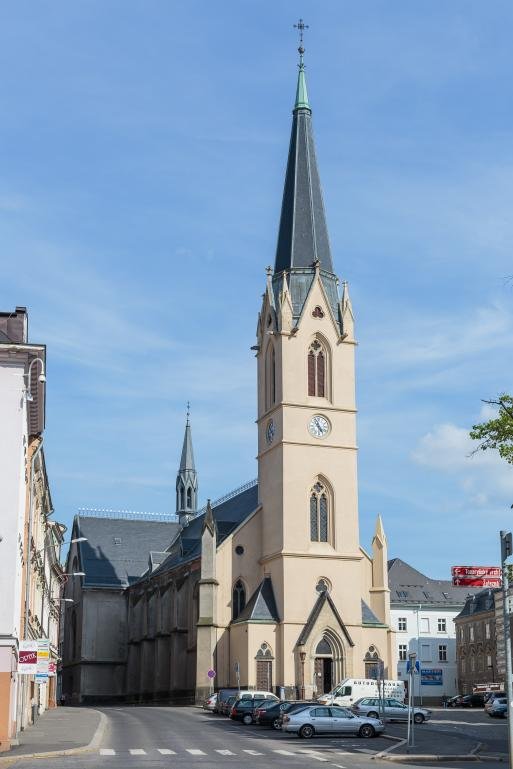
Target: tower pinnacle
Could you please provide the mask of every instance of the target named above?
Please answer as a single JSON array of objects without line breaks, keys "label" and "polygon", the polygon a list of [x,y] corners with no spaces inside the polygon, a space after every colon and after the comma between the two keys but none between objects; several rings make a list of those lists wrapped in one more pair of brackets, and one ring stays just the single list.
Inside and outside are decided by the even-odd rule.
[{"label": "tower pinnacle", "polygon": [[300,18],[297,24],[294,24],[294,28],[298,29],[299,33],[299,44],[298,48],[299,56],[299,62],[298,67],[299,69],[294,110],[301,109],[310,109],[307,92],[305,72],[304,57],[305,49],[303,45],[303,36],[304,30],[309,28],[308,25],[305,25],[303,19]]}]

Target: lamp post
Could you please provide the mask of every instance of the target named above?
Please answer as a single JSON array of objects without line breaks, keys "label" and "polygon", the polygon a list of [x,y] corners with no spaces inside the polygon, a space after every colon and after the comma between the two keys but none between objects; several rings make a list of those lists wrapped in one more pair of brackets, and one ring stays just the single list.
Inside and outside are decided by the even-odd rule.
[{"label": "lamp post", "polygon": [[299,654],[301,665],[300,693],[301,699],[304,700],[305,698],[305,674],[304,669],[305,667],[306,653],[304,650],[304,645],[301,645]]},{"label": "lamp post", "polygon": [[32,366],[38,362],[41,364],[41,372],[38,378],[39,382],[44,383],[46,382],[44,362],[42,358],[36,357],[31,362],[28,369],[27,376],[27,386],[25,390],[25,397],[27,401],[32,402],[33,400],[33,396],[30,389],[30,381]]}]

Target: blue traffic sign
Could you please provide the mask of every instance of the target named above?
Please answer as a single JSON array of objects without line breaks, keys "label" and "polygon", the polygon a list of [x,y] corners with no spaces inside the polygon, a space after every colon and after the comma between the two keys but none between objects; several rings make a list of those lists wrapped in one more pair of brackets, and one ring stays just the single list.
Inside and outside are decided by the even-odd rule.
[{"label": "blue traffic sign", "polygon": [[[416,660],[414,664],[414,668],[413,672],[415,673],[419,673],[420,671],[420,661]],[[407,661],[406,672],[410,673],[412,665],[410,660]]]}]

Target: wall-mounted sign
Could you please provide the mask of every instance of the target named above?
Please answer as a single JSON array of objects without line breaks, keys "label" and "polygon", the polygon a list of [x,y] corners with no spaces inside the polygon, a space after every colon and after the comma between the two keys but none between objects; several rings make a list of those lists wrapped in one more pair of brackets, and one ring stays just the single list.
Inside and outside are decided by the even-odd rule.
[{"label": "wall-mounted sign", "polygon": [[451,568],[453,586],[464,587],[470,586],[475,587],[488,587],[493,588],[502,586],[502,571],[500,567],[482,566],[455,566]]},{"label": "wall-mounted sign", "polygon": [[35,675],[37,671],[37,641],[32,640],[30,641],[20,641],[19,645],[18,662],[18,673],[23,675]]},{"label": "wall-mounted sign", "polygon": [[443,686],[443,673],[442,669],[437,669],[421,668],[421,685],[432,685]]}]

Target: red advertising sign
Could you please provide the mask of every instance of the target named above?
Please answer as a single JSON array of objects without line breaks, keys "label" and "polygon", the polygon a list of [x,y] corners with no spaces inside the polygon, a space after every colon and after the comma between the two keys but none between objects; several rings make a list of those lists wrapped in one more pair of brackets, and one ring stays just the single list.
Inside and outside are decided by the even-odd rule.
[{"label": "red advertising sign", "polygon": [[502,586],[502,572],[500,567],[482,566],[455,566],[451,568],[452,576],[452,581],[454,586],[490,587],[491,588]]},{"label": "red advertising sign", "polygon": [[37,657],[38,653],[37,648],[37,641],[33,640],[30,641],[22,640],[19,645],[18,658],[18,671],[20,674],[33,675],[37,672]]}]

